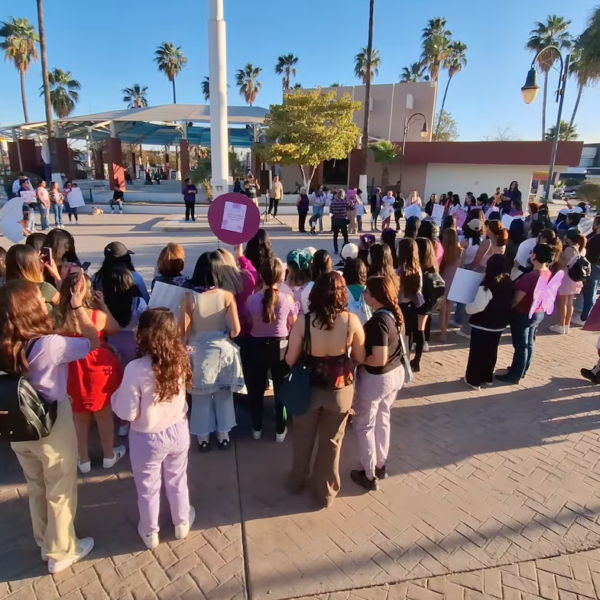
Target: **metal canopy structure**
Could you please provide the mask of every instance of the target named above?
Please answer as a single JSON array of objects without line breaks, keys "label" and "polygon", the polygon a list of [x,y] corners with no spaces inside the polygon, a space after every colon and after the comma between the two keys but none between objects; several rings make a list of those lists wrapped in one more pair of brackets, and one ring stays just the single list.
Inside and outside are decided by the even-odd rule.
[{"label": "metal canopy structure", "polygon": [[[100,141],[110,137],[116,137],[128,144],[176,145],[182,137],[187,138],[190,144],[210,147],[210,128],[195,126],[194,123],[210,123],[210,105],[169,104],[160,106],[119,110],[80,116],[74,116],[57,120],[60,136],[72,139]],[[229,145],[240,148],[249,148],[253,142],[253,132],[247,126],[262,124],[269,110],[258,107],[228,106],[228,123],[239,127],[229,127]],[[35,123],[23,124],[0,127],[0,134],[9,137],[14,136],[15,132],[46,135],[46,121]]]}]

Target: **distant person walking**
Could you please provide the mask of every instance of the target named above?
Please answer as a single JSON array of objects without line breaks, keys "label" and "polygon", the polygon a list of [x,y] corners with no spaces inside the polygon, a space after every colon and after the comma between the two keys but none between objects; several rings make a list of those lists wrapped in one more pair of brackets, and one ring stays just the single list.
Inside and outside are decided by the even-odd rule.
[{"label": "distant person walking", "polygon": [[278,206],[279,202],[283,199],[283,187],[281,182],[279,176],[274,176],[272,185],[270,191],[269,206],[268,213],[269,217],[271,214],[275,217],[277,216]]},{"label": "distant person walking", "polygon": [[186,178],[184,182],[183,196],[185,204],[185,221],[189,221],[191,216],[191,220],[195,222],[196,221],[195,214],[195,210],[196,196],[198,192],[196,186],[192,182],[190,178]]}]

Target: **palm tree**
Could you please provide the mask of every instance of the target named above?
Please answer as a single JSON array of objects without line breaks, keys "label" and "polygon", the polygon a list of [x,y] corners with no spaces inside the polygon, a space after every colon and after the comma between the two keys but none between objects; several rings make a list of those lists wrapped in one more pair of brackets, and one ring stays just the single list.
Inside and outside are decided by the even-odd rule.
[{"label": "palm tree", "polygon": [[[564,141],[574,141],[579,137],[575,126],[571,126],[567,121],[561,120],[559,130],[559,140]],[[551,126],[548,130],[545,135],[545,141],[553,141],[555,136],[556,126]]]},{"label": "palm tree", "polygon": [[364,84],[367,84],[367,79],[372,82],[373,78],[379,74],[379,68],[381,63],[381,59],[376,48],[372,48],[371,61],[370,78],[367,77],[367,64],[368,48],[363,48],[355,57],[355,62],[354,73],[357,78],[361,79]]},{"label": "palm tree", "polygon": [[142,86],[136,83],[131,87],[121,90],[124,95],[123,98],[123,102],[127,103],[127,108],[140,108],[148,106],[147,95],[148,86]]},{"label": "palm tree", "polygon": [[24,117],[25,122],[29,122],[26,99],[25,84],[25,76],[31,62],[38,60],[37,44],[39,41],[39,37],[33,25],[25,18],[17,18],[11,17],[9,20],[0,24],[0,38],[4,38],[0,43],[0,47],[4,52],[6,60],[12,61],[19,72],[20,78],[22,102]]},{"label": "palm tree", "polygon": [[337,87],[340,87],[341,85],[340,83],[336,81],[337,82],[334,82],[329,86],[333,88]]},{"label": "palm tree", "polygon": [[448,90],[453,77],[463,69],[467,64],[466,52],[467,48],[466,44],[459,41],[455,41],[450,44],[450,52],[443,65],[448,71],[448,79],[441,106],[440,112],[443,113]]},{"label": "palm tree", "polygon": [[244,96],[247,103],[251,106],[253,105],[259,92],[262,87],[262,83],[257,79],[262,69],[259,67],[254,67],[251,63],[247,63],[243,69],[239,69],[236,73],[236,83],[240,90],[240,95]]},{"label": "palm tree", "polygon": [[283,75],[282,80],[282,87],[284,92],[289,91],[291,83],[291,78],[296,76],[297,70],[294,66],[298,64],[299,59],[292,54],[285,55],[278,56],[278,61],[275,67],[275,73],[279,75]]},{"label": "palm tree", "polygon": [[451,39],[451,32],[446,29],[446,20],[442,18],[428,20],[428,25],[423,29],[422,38],[422,50],[421,61],[424,66],[428,68],[430,74],[431,80],[437,82],[442,65],[449,55]]},{"label": "palm tree", "polygon": [[[81,88],[81,84],[76,80],[72,78],[71,72],[56,68],[49,72],[48,76],[51,104],[55,114],[59,118],[67,118],[74,110],[76,105],[79,101],[79,94],[78,92]],[[44,86],[40,86],[40,96],[44,96]]]},{"label": "palm tree", "polygon": [[416,82],[429,81],[429,76],[424,74],[426,68],[424,64],[420,62],[416,62],[409,65],[409,67],[404,67],[402,72],[400,75],[400,82]]},{"label": "palm tree", "polygon": [[396,162],[399,155],[398,150],[392,142],[387,140],[380,140],[369,147],[373,153],[375,161],[383,164],[381,184],[382,189],[385,191],[389,184],[389,164]]},{"label": "palm tree", "polygon": [[158,70],[166,74],[168,80],[172,83],[173,93],[173,103],[176,104],[176,96],[175,79],[181,70],[187,63],[187,59],[184,55],[180,46],[176,46],[169,42],[163,42],[156,50],[154,59],[158,67]]},{"label": "palm tree", "polygon": [[[563,49],[569,49],[572,45],[572,39],[568,31],[568,27],[571,22],[566,20],[562,17],[555,15],[549,15],[545,22],[536,22],[534,28],[530,33],[529,39],[526,45],[526,49],[536,54],[548,46],[553,45]],[[553,50],[548,50],[541,53],[537,62],[540,71],[544,74],[543,93],[542,116],[542,139],[544,139],[546,132],[546,121],[547,93],[549,74],[550,70],[558,58],[558,53]]]},{"label": "palm tree", "polygon": [[210,80],[208,76],[205,76],[201,84],[202,93],[206,102],[210,101]]},{"label": "palm tree", "polygon": [[427,26],[423,29],[422,36],[422,40],[424,41],[436,35],[442,35],[448,38],[452,35],[450,31],[446,29],[446,19],[442,18],[429,19]]}]

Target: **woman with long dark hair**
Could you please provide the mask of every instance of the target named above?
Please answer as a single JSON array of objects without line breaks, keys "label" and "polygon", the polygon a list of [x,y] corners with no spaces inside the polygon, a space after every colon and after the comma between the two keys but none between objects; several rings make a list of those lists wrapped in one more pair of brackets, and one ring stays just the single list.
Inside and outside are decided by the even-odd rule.
[{"label": "woman with long dark hair", "polygon": [[48,436],[35,441],[11,442],[12,446],[26,477],[34,538],[41,551],[41,558],[48,561],[48,571],[52,574],[62,571],[83,558],[93,549],[93,538],[78,539],[73,528],[77,504],[77,439],[67,389],[68,363],[84,358],[90,351],[98,348],[100,342],[95,328],[82,304],[86,291],[85,281],[80,274],[71,298],[71,306],[81,330],[82,338],[67,337],[60,335],[48,313],[37,283],[21,280],[10,281],[0,288],[0,369],[8,374],[26,377],[39,396],[48,404],[56,407],[56,420]]},{"label": "woman with long dark hair", "polygon": [[386,276],[393,277],[395,276],[394,263],[391,251],[387,244],[375,244],[369,249],[368,262],[368,276]]},{"label": "woman with long dark hair", "polygon": [[392,258],[393,268],[397,268],[396,240],[397,234],[395,230],[390,228],[386,228],[388,229],[383,230],[381,236],[381,243],[388,246],[390,250]]},{"label": "woman with long dark hair", "polygon": [[0,246],[0,286],[4,285],[6,277],[6,257],[7,253],[5,249]]},{"label": "woman with long dark hair", "polygon": [[47,268],[44,274],[45,280],[56,287],[60,287],[61,280],[76,267],[81,264],[76,251],[74,238],[68,231],[56,228],[49,231],[44,242],[44,247],[50,248],[52,257],[59,275],[48,271]]},{"label": "woman with long dark hair", "polygon": [[329,272],[333,270],[333,263],[330,255],[327,250],[320,249],[313,254],[313,258],[310,267],[313,282],[315,282],[321,274]]},{"label": "woman with long dark hair", "polygon": [[526,238],[526,229],[524,221],[521,219],[514,219],[510,225],[508,236],[508,241],[506,247],[505,255],[511,267],[511,269],[516,257],[519,246]]},{"label": "woman with long dark hair", "polygon": [[[404,238],[399,241],[398,248],[398,258],[399,266],[396,272],[399,278],[400,289],[399,298],[399,305],[403,315],[406,336],[408,337],[408,348],[412,347],[413,342],[417,342],[419,327],[418,310],[424,303],[422,291],[422,278],[418,247],[415,240],[408,238]],[[420,342],[420,351],[423,352],[424,337]]]},{"label": "woman with long dark hair", "polygon": [[442,245],[444,249],[444,253],[440,267],[440,273],[445,283],[445,293],[440,308],[440,341],[446,341],[451,309],[451,303],[448,299],[448,295],[452,285],[455,274],[461,263],[463,250],[458,241],[458,233],[456,229],[448,228],[442,233]]},{"label": "woman with long dark hair", "polygon": [[522,204],[522,194],[519,189],[517,181],[512,181],[508,189],[504,191],[500,207],[502,214],[509,214],[511,210],[512,204],[512,199],[518,199]]},{"label": "woman with long dark hair", "polygon": [[406,221],[405,227],[404,238],[416,239],[419,228],[422,220],[415,216],[410,216]]},{"label": "woman with long dark hair", "polygon": [[439,229],[436,223],[431,220],[423,220],[420,225],[418,230],[417,237],[420,237],[429,239],[433,245],[438,266],[440,265],[444,254],[444,250],[439,238]]},{"label": "woman with long dark hair", "polygon": [[268,234],[265,230],[261,228],[257,232],[246,244],[244,255],[252,264],[257,272],[260,273],[261,266],[263,262],[272,258],[275,254],[272,248],[271,242]]}]

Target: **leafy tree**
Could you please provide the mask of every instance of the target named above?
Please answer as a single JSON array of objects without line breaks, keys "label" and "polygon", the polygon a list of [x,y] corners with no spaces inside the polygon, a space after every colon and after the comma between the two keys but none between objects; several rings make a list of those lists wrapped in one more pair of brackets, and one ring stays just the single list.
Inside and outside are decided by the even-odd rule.
[{"label": "leafy tree", "polygon": [[20,79],[22,104],[25,122],[29,122],[26,98],[25,83],[25,76],[31,63],[39,58],[37,47],[39,41],[39,37],[33,25],[25,18],[16,18],[12,17],[7,21],[0,23],[0,49],[4,51],[5,60],[13,62],[14,66],[19,72]]},{"label": "leafy tree", "polygon": [[148,86],[142,86],[136,83],[131,87],[121,90],[124,95],[123,98],[123,102],[127,103],[127,108],[139,108],[148,106],[147,95]]},{"label": "leafy tree", "polygon": [[298,90],[303,89],[301,84],[300,83],[296,83],[293,87],[292,89],[294,90]]},{"label": "leafy tree", "polygon": [[[367,82],[367,63],[368,49],[364,47],[355,57],[355,62],[354,73],[357,78],[361,79],[365,85]],[[379,74],[379,68],[381,64],[381,59],[377,49],[373,48],[371,56],[371,70],[370,81]]]},{"label": "leafy tree", "polygon": [[600,185],[586,181],[577,188],[577,197],[595,206],[596,210],[600,210]]},{"label": "leafy tree", "polygon": [[399,77],[401,82],[418,82],[429,81],[429,76],[425,74],[426,69],[425,65],[421,62],[416,62],[411,64],[407,67],[404,67],[402,72]]},{"label": "leafy tree", "polygon": [[[573,141],[577,139],[578,135],[575,126],[571,126],[567,121],[561,120],[560,124],[559,133],[559,141]],[[546,133],[545,140],[548,141],[553,141],[555,136],[556,126],[551,126]]]},{"label": "leafy tree", "polygon": [[428,68],[430,75],[432,81],[438,81],[439,72],[444,62],[450,54],[451,32],[446,29],[446,20],[442,18],[437,18],[428,21],[428,25],[423,29],[422,38],[422,49],[421,62]]},{"label": "leafy tree", "polygon": [[300,90],[293,94],[285,95],[283,104],[271,105],[269,114],[265,118],[265,135],[267,142],[256,147],[267,162],[285,165],[298,165],[302,175],[304,184],[308,189],[319,164],[326,160],[346,158],[355,145],[361,131],[352,121],[354,112],[360,109],[361,103],[353,101],[348,94],[337,100],[335,92],[321,93],[320,89],[308,91]]},{"label": "leafy tree", "polygon": [[443,113],[449,87],[453,77],[461,71],[467,64],[467,60],[466,56],[467,46],[460,41],[456,41],[451,43],[449,47],[450,51],[448,56],[444,61],[443,65],[448,71],[448,79],[444,94],[440,112]]},{"label": "leafy tree", "polygon": [[282,88],[284,92],[289,91],[291,86],[291,78],[296,76],[297,72],[296,66],[298,63],[299,59],[292,54],[288,54],[279,56],[275,69],[275,73],[279,75],[283,75],[282,80]]},{"label": "leafy tree", "polygon": [[432,140],[438,142],[443,142],[456,141],[459,137],[457,124],[448,111],[440,111],[436,116],[436,120],[438,125],[433,135]]},{"label": "leafy tree", "polygon": [[251,106],[253,105],[259,92],[262,87],[262,83],[257,79],[263,69],[259,67],[254,67],[251,63],[247,63],[243,69],[239,69],[236,73],[236,83],[239,88],[240,95],[244,96],[247,103]]},{"label": "leafy tree", "polygon": [[208,76],[205,76],[201,84],[202,93],[206,102],[210,101],[210,80]]},{"label": "leafy tree", "polygon": [[[56,68],[48,73],[50,89],[50,95],[52,107],[55,114],[58,118],[67,118],[74,110],[76,105],[79,101],[79,94],[78,92],[81,88],[81,84],[76,80],[72,78],[71,72]],[[44,86],[40,86],[40,96],[44,97]]]},{"label": "leafy tree", "polygon": [[389,183],[389,165],[397,161],[399,154],[397,147],[390,141],[386,140],[380,140],[369,147],[373,153],[375,161],[383,164],[381,185],[382,189],[387,190]]},{"label": "leafy tree", "polygon": [[156,50],[154,59],[157,65],[159,71],[164,73],[172,84],[173,94],[173,103],[176,104],[176,93],[175,80],[178,74],[187,63],[187,59],[184,55],[180,46],[176,46],[169,42],[163,42]]},{"label": "leafy tree", "polygon": [[[566,20],[562,17],[555,15],[549,15],[545,22],[536,22],[534,28],[530,33],[529,39],[526,45],[526,49],[534,53],[536,53],[548,46],[553,45],[563,49],[569,49],[572,45],[572,38],[568,32],[568,28],[571,22]],[[544,139],[546,128],[547,90],[548,86],[549,72],[558,58],[558,53],[554,50],[550,49],[543,52],[538,58],[537,65],[544,76],[543,91],[542,118],[542,139]]]},{"label": "leafy tree", "polygon": [[336,87],[340,87],[341,85],[340,83],[336,81],[337,82],[332,83],[330,87],[334,88]]}]

